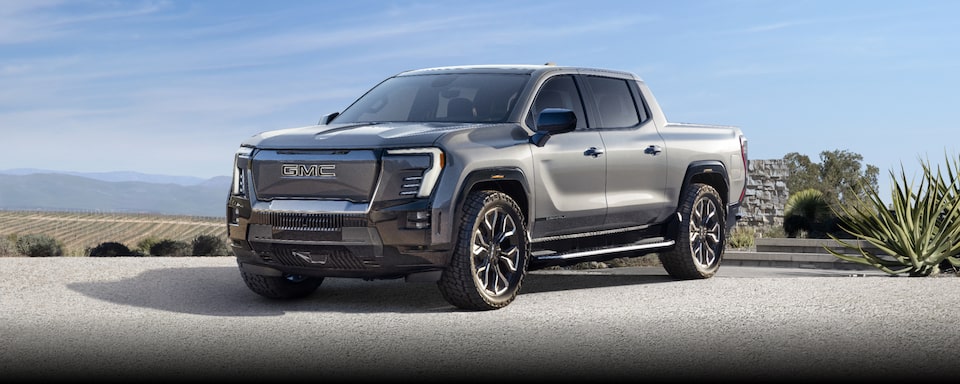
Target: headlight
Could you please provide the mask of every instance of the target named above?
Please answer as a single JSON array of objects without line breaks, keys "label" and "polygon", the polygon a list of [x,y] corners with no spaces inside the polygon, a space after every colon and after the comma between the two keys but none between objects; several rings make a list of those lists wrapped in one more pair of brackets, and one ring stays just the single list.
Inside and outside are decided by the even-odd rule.
[{"label": "headlight", "polygon": [[235,154],[235,158],[233,170],[233,177],[231,189],[231,195],[246,195],[246,186],[247,182],[244,170],[248,168],[251,155],[254,149],[249,147],[241,147]]},{"label": "headlight", "polygon": [[417,197],[429,197],[440,175],[441,171],[445,164],[445,156],[443,151],[438,148],[411,148],[409,149],[395,149],[387,150],[387,155],[396,155],[425,156],[429,158],[429,162],[420,175],[416,176],[405,177],[401,189],[400,195],[414,195]]}]

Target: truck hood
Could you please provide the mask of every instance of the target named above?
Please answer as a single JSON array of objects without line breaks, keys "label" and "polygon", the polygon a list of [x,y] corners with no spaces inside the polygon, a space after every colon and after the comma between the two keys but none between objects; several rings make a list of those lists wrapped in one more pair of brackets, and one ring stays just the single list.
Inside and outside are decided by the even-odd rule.
[{"label": "truck hood", "polygon": [[455,131],[477,128],[484,124],[442,123],[351,123],[347,124],[319,125],[262,132],[244,141],[242,145],[266,149],[301,149],[324,148],[359,148],[413,146],[428,146],[435,142],[440,136]]}]

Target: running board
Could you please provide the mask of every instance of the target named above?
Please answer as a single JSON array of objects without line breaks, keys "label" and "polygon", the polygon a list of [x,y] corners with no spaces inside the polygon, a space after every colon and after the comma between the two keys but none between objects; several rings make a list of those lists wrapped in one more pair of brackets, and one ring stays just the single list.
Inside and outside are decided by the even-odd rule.
[{"label": "running board", "polygon": [[661,242],[641,244],[634,244],[630,245],[595,249],[570,253],[552,254],[541,256],[534,255],[535,258],[539,260],[558,260],[573,259],[604,254],[633,251],[646,249],[661,248],[672,246],[676,243],[673,239]]}]

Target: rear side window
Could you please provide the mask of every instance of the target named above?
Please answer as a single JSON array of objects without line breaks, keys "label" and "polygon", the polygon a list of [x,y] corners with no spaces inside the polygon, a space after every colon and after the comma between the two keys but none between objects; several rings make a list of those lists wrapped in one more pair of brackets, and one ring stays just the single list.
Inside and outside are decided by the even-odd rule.
[{"label": "rear side window", "polygon": [[586,78],[593,92],[599,112],[600,125],[604,128],[615,128],[632,127],[638,125],[641,121],[640,115],[637,110],[635,101],[632,96],[628,82],[622,79],[593,76],[587,76]]}]

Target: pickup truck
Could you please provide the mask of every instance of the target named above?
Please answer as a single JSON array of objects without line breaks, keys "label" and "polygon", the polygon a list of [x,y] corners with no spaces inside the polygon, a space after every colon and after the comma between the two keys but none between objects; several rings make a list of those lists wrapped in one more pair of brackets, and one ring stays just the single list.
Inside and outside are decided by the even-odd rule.
[{"label": "pickup truck", "polygon": [[232,185],[226,203],[228,236],[244,283],[256,294],[275,299],[303,298],[315,291],[326,277],[435,282],[447,303],[464,310],[490,310],[505,307],[516,299],[528,270],[656,253],[668,275],[676,279],[704,279],[715,275],[723,255],[727,233],[736,222],[746,186],[747,140],[739,127],[669,123],[649,88],[636,74],[621,71],[547,64],[452,66],[405,71],[383,80],[339,113],[326,114],[316,125],[263,132],[245,140],[235,154]]}]

